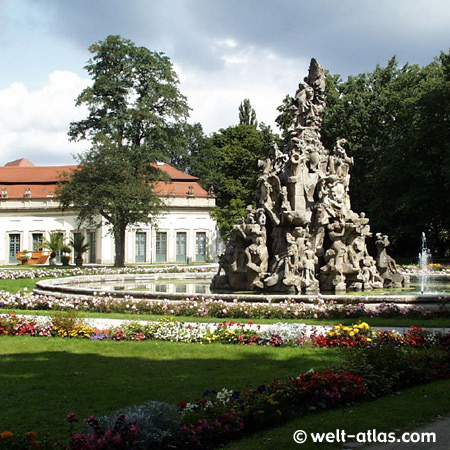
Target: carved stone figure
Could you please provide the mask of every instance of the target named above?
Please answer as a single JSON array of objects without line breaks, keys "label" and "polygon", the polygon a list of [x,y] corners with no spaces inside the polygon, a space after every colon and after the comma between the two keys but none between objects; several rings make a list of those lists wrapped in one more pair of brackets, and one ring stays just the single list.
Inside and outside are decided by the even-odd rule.
[{"label": "carved stone figure", "polygon": [[325,70],[312,58],[307,78],[300,83],[291,104],[293,122],[289,130],[289,140],[281,150],[274,142],[269,150],[268,158],[259,162],[261,173],[258,184],[256,209],[249,206],[245,217],[239,220],[232,230],[231,237],[223,254],[219,259],[219,270],[212,283],[212,289],[220,289],[278,291],[292,293],[327,291],[343,292],[349,289],[372,289],[389,286],[400,286],[403,280],[396,267],[395,262],[385,251],[389,243],[387,236],[377,233],[375,242],[378,253],[376,260],[369,255],[365,241],[372,236],[368,219],[363,212],[358,214],[352,211],[349,192],[350,170],[353,164],[353,158],[348,156],[348,143],[346,139],[338,139],[331,152],[325,149],[321,141],[320,131],[325,105]]},{"label": "carved stone figure", "polygon": [[386,248],[390,243],[387,235],[383,235],[380,233],[376,233],[376,240],[375,244],[378,252],[377,256],[376,261],[377,268],[383,281],[384,287],[400,287],[403,281],[403,277],[398,271],[396,265],[395,260],[386,253]]}]

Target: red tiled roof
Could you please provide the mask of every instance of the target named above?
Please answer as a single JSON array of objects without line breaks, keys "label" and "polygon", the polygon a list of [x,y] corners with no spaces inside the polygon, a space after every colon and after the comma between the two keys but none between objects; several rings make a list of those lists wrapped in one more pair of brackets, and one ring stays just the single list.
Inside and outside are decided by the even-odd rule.
[{"label": "red tiled roof", "polygon": [[34,166],[34,164],[26,158],[22,158],[8,163],[4,166],[14,166],[27,167]]},{"label": "red tiled roof", "polygon": [[61,175],[65,172],[69,172],[78,166],[32,166],[30,167],[6,166],[0,168],[0,184],[22,184],[49,183],[53,184],[58,182]]},{"label": "red tiled roof", "polygon": [[[26,189],[30,189],[30,198],[45,198],[54,196],[56,186],[62,174],[74,170],[77,166],[73,165],[69,166],[35,166],[29,161],[24,158],[7,164],[0,168],[0,188],[7,188],[7,198],[12,199],[21,199],[25,197]],[[198,178],[187,174],[165,163],[155,163],[151,165],[165,171],[170,177],[173,183],[158,182],[155,186],[155,192],[160,196],[191,197],[211,197],[198,183]],[[20,161],[27,161],[32,165],[20,165]]]},{"label": "red tiled roof", "polygon": [[167,173],[173,181],[176,180],[198,181],[198,178],[194,176],[185,173],[168,164],[164,163],[152,163],[151,165]]}]

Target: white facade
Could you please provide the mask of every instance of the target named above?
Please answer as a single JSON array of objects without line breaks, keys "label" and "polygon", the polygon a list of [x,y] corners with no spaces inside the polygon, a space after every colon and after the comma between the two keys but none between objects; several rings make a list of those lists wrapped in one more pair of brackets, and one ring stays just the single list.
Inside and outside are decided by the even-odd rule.
[{"label": "white facade", "polygon": [[[198,184],[195,178],[187,175],[186,181],[179,178],[169,185],[171,191],[177,190],[176,195],[166,189],[160,195],[167,206],[166,211],[152,225],[140,224],[128,227],[126,234],[125,256],[127,264],[138,263],[210,261],[216,259],[216,223],[209,215],[216,203],[214,197],[207,194]],[[105,221],[99,228],[87,228],[79,229],[77,225],[77,215],[75,211],[62,212],[56,199],[50,193],[47,198],[41,195],[37,198],[33,198],[33,192],[37,192],[38,188],[20,181],[13,185],[4,183],[1,178],[6,167],[0,169],[0,186],[2,186],[2,196],[0,200],[0,264],[19,264],[15,256],[18,251],[38,249],[40,239],[48,238],[50,233],[57,232],[62,234],[67,244],[75,233],[82,233],[90,245],[90,249],[84,256],[84,263],[113,264],[115,255],[114,240]],[[17,192],[18,187],[23,185],[23,194],[10,196],[7,190]],[[185,184],[189,184],[189,192],[184,192]],[[172,177],[175,170],[168,165]]]}]

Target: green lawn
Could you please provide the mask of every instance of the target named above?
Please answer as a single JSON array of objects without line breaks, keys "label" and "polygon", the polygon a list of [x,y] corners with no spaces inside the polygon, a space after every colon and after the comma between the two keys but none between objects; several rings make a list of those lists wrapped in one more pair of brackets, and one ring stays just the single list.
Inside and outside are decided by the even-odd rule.
[{"label": "green lawn", "polygon": [[25,288],[29,291],[31,291],[35,288],[36,282],[43,279],[48,279],[46,278],[42,278],[38,279],[28,279],[6,280],[0,280],[0,290],[7,291],[13,293],[17,293]]},{"label": "green lawn", "polygon": [[41,436],[45,434],[61,438],[66,430],[64,419],[69,412],[75,411],[80,418],[109,413],[122,407],[142,403],[147,400],[157,400],[177,403],[183,399],[192,400],[201,395],[207,389],[220,389],[224,387],[236,389],[252,388],[272,381],[274,377],[284,378],[297,375],[312,368],[318,369],[327,367],[339,357],[336,350],[312,348],[308,349],[226,345],[220,344],[205,345],[150,341],[135,342],[95,341],[75,339],[19,337],[0,337],[0,397],[2,401],[0,428],[18,432],[35,431]]}]

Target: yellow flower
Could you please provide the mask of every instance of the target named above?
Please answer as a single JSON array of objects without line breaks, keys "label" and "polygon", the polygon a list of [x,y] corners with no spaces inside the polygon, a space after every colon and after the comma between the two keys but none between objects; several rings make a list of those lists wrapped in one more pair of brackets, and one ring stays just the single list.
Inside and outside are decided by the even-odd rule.
[{"label": "yellow flower", "polygon": [[33,449],[39,449],[40,447],[40,441],[35,440],[30,442],[30,447]]},{"label": "yellow flower", "polygon": [[355,333],[352,331],[348,334],[353,337]]},{"label": "yellow flower", "polygon": [[36,439],[37,435],[35,432],[29,431],[31,432],[27,432],[26,435],[29,439],[34,440],[32,439]]},{"label": "yellow flower", "polygon": [[5,431],[0,434],[0,439],[2,440],[6,440],[11,438],[15,435],[11,432],[9,431]]}]

